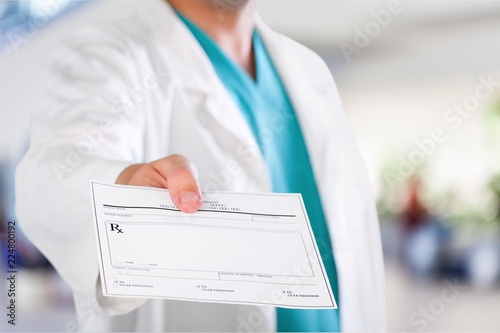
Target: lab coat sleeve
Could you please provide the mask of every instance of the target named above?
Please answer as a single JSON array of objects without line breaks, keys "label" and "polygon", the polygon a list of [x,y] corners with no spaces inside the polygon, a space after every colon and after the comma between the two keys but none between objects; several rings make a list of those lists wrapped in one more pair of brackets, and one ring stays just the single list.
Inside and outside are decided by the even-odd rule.
[{"label": "lab coat sleeve", "polygon": [[112,298],[101,296],[97,248],[90,196],[90,180],[114,183],[122,170],[128,165],[143,161],[143,132],[144,114],[139,103],[134,104],[126,100],[141,79],[128,48],[125,40],[112,32],[105,33],[94,28],[86,28],[73,35],[60,46],[49,62],[42,83],[43,87],[31,119],[30,140],[29,149],[16,170],[16,207],[18,219],[24,232],[49,260],[72,289],[89,320],[92,316],[113,315],[129,312],[144,303],[145,299]]}]

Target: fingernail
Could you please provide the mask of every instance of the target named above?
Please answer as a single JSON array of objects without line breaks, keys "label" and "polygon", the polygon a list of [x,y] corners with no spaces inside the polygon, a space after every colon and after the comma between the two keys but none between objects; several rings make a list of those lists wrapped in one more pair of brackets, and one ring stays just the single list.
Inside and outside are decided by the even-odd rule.
[{"label": "fingernail", "polygon": [[180,198],[180,203],[184,205],[187,205],[199,202],[200,200],[200,198],[193,192],[186,192],[182,194]]}]

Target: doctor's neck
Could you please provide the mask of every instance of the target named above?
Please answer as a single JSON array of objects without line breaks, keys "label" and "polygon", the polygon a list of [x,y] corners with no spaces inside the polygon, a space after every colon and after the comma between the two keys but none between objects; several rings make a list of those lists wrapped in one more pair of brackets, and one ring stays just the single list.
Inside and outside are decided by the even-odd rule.
[{"label": "doctor's neck", "polygon": [[181,13],[194,23],[214,40],[225,53],[253,77],[255,77],[255,70],[254,59],[252,49],[252,37],[255,21],[255,0],[167,0],[173,8]]}]

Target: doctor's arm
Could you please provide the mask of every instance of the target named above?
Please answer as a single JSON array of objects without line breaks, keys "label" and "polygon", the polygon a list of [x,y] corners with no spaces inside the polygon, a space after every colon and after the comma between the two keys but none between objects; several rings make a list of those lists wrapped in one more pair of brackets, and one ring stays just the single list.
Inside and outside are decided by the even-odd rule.
[{"label": "doctor's arm", "polygon": [[[198,209],[200,195],[194,169],[185,158],[175,155],[149,163],[144,163],[144,122],[145,113],[140,104],[135,110],[124,110],[121,97],[139,83],[146,68],[134,63],[134,57],[127,54],[127,45],[116,36],[102,33],[94,28],[88,28],[80,31],[62,44],[49,62],[47,67],[40,99],[36,104],[31,120],[29,149],[16,170],[16,209],[18,218],[24,232],[49,260],[71,288],[75,296],[78,317],[87,323],[100,316],[126,313],[143,304],[146,300],[103,297],[100,288],[98,259],[90,196],[90,180],[124,184],[163,187],[171,187],[174,202],[187,212]],[[197,200],[189,193],[195,193]]]}]

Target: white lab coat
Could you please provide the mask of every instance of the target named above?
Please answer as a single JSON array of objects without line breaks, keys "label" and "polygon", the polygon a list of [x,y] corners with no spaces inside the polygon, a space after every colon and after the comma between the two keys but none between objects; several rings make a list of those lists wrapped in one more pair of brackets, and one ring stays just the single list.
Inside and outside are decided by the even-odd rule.
[{"label": "white lab coat", "polygon": [[[49,62],[40,100],[32,116],[29,150],[17,169],[16,181],[18,218],[25,233],[48,258],[73,290],[81,331],[131,330],[150,331],[271,331],[275,329],[275,313],[273,308],[190,302],[103,297],[100,289],[98,259],[90,198],[89,179],[112,183],[128,164],[155,160],[174,153],[186,155],[197,166],[202,190],[254,191],[265,192],[271,190],[265,163],[243,116],[215,73],[208,58],[190,33],[164,0],[155,0],[146,5],[132,18],[108,24],[81,29],[65,41]],[[337,89],[326,65],[314,52],[270,29],[257,17],[257,27],[289,94],[304,135],[327,219],[338,272],[342,330],[347,331],[381,331],[386,329],[386,317],[383,262],[376,212],[366,173],[345,119]],[[281,124],[278,117],[268,130],[279,130]]]}]

